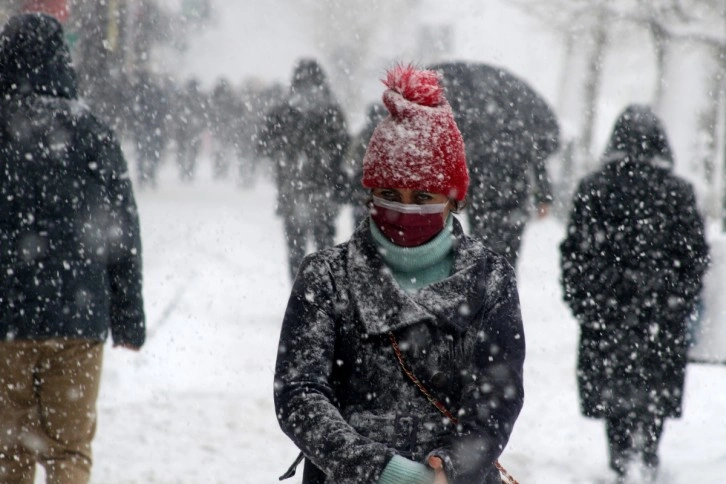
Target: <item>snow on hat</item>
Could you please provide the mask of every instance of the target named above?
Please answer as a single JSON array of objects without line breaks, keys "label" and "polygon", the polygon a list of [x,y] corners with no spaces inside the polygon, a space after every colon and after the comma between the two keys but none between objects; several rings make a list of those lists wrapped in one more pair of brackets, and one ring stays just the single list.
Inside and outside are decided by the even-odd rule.
[{"label": "snow on hat", "polygon": [[413,189],[442,194],[460,201],[465,197],[469,182],[463,138],[455,122],[452,110],[445,98],[438,73],[430,70],[418,70],[412,66],[399,65],[389,71],[384,82],[388,89],[383,93],[383,101],[390,114],[376,128],[369,142],[363,162],[363,174],[362,185],[367,188],[383,187]]}]

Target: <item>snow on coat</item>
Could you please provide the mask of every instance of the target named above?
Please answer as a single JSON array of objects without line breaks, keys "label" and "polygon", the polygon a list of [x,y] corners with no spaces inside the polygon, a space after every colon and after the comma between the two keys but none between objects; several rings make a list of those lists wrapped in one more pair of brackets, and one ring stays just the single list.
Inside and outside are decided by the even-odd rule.
[{"label": "snow on coat", "polygon": [[601,169],[582,180],[575,195],[566,238],[560,246],[564,297],[581,326],[577,376],[583,414],[603,419],[633,410],[655,412],[665,417],[679,417],[681,411],[687,352],[686,321],[696,302],[708,262],[708,247],[692,187],[671,172],[672,160],[665,134],[658,120],[647,110],[636,107],[627,110],[617,123]]},{"label": "snow on coat", "polygon": [[0,39],[0,227],[0,339],[37,339],[63,337],[105,340],[110,326],[114,342],[139,347],[144,343],[145,329],[141,284],[141,249],[138,216],[126,165],[119,145],[112,132],[92,115],[76,97],[75,77],[60,26],[55,19],[42,15],[15,16],[6,26]]},{"label": "snow on coat", "polygon": [[[453,275],[424,288],[413,296],[402,291],[378,254],[367,224],[361,224],[349,242],[306,257],[294,285],[283,323],[275,377],[275,403],[280,426],[309,459],[307,474],[323,471],[327,482],[339,484],[376,482],[388,460],[396,453],[420,462],[432,450],[450,460],[450,483],[501,482],[494,464],[506,444],[523,403],[522,366],[526,349],[514,272],[505,260],[463,234],[459,222],[454,222],[455,258]],[[445,419],[401,371],[386,333],[393,331],[414,374],[460,421],[458,426]]]}]

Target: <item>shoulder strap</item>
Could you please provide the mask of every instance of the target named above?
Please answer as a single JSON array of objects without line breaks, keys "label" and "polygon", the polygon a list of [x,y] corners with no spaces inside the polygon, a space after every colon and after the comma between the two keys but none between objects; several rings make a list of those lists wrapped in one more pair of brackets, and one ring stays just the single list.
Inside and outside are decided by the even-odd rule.
[{"label": "shoulder strap", "polygon": [[[419,379],[415,376],[406,363],[395,336],[392,331],[388,331],[388,335],[395,354],[396,358],[404,373],[424,395],[430,403],[436,407],[441,413],[453,423],[457,424],[459,420],[437,399],[431,394]],[[504,484],[518,484],[517,480],[496,460],[495,465],[500,473]]]}]

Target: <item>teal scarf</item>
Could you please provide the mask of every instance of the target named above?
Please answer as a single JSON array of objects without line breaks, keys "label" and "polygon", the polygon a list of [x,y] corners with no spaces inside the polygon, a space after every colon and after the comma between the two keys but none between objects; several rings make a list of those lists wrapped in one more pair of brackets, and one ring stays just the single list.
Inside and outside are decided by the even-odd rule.
[{"label": "teal scarf", "polygon": [[453,265],[453,216],[449,215],[444,228],[434,239],[420,246],[412,247],[403,247],[393,244],[380,230],[373,221],[369,220],[372,237],[386,265],[390,268],[395,279],[403,289],[409,292],[414,292],[429,284],[444,279],[450,275]]}]

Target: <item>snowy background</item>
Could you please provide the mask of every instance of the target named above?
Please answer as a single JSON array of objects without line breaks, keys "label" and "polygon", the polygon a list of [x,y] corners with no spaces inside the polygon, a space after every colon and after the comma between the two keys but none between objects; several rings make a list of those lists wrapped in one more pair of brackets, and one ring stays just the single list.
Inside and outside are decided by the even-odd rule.
[{"label": "snowy background", "polygon": [[[281,222],[274,214],[275,186],[269,178],[261,178],[253,188],[241,190],[235,180],[213,181],[209,149],[204,150],[199,177],[193,185],[179,183],[172,159],[162,165],[158,191],[137,191],[142,227],[148,342],[139,354],[107,347],[101,395],[92,482],[98,484],[163,483],[274,483],[298,453],[277,426],[272,401],[272,384],[278,334],[290,287]],[[517,273],[528,347],[525,369],[526,404],[500,462],[523,484],[581,484],[609,482],[603,423],[580,417],[575,382],[575,354],[579,328],[560,297],[557,245],[564,236],[562,222],[553,217],[528,225]],[[159,68],[181,77],[196,76],[209,88],[220,76],[236,82],[249,76],[285,83],[298,56],[317,55],[330,39],[316,37],[317,30],[285,1],[218,0],[211,28],[189,39],[188,51],[159,53]],[[527,80],[556,108],[562,96],[562,43],[554,33],[502,0],[424,2],[436,7],[424,11],[427,23],[453,25],[452,49],[457,59],[484,61],[504,67]],[[683,419],[667,421],[661,448],[663,484],[722,484],[726,482],[726,366],[689,365]],[[604,81],[594,146],[600,151],[616,115],[627,102],[647,102],[654,82],[652,71],[643,67],[636,52],[626,52],[614,74]],[[388,20],[397,24],[394,34],[372,39],[368,51],[387,52],[387,60],[421,61],[415,45],[406,42],[410,20],[405,10],[391,11]],[[359,106],[381,95],[379,80],[386,65],[375,64],[358,69],[355,75],[362,77],[360,99],[346,101]],[[338,241],[344,241],[352,231],[349,208],[338,219]],[[349,112],[352,129],[357,129],[363,110]],[[130,166],[135,168],[133,147],[125,146]],[[686,78],[681,89],[687,91],[692,81]],[[679,165],[679,171],[690,174],[689,166]],[[679,139],[678,123],[670,136]],[[315,2],[300,0],[301,9]],[[709,297],[720,300],[718,288]],[[713,222],[711,240],[718,239]],[[386,2],[373,1],[377,10]]]}]

